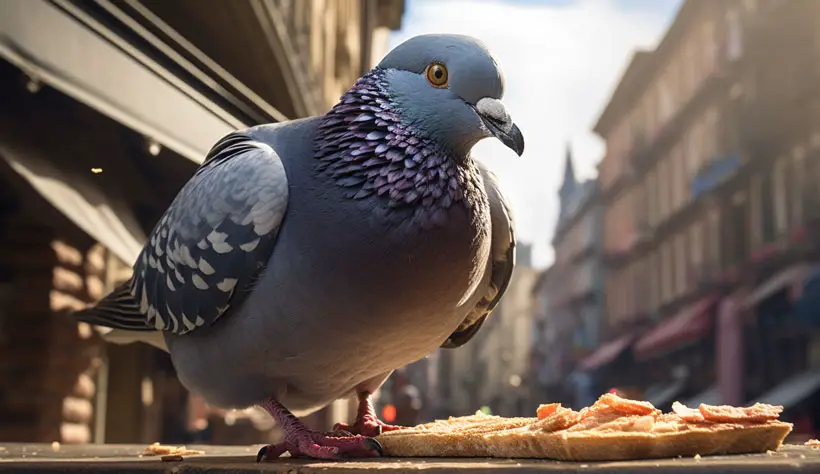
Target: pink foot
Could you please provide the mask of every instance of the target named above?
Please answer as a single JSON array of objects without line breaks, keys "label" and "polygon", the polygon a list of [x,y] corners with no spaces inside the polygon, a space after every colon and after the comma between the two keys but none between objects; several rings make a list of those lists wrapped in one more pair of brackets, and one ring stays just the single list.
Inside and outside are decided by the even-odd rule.
[{"label": "pink foot", "polygon": [[291,436],[281,443],[262,447],[257,455],[257,462],[277,459],[286,452],[290,452],[291,458],[308,457],[316,459],[335,460],[354,458],[361,458],[380,457],[383,453],[381,446],[375,439],[362,436],[331,436],[305,429],[301,432]]},{"label": "pink foot", "polygon": [[398,430],[404,427],[387,424],[378,419],[370,397],[370,394],[362,391],[359,395],[359,404],[356,421],[351,425],[344,423],[337,423],[334,427],[334,431],[341,432],[347,432],[351,434],[372,437],[378,436],[383,432]]},{"label": "pink foot", "polygon": [[283,429],[285,433],[285,439],[282,443],[262,447],[257,455],[257,461],[276,459],[288,451],[292,457],[307,457],[332,460],[354,458],[380,457],[383,453],[381,446],[375,439],[363,436],[342,434],[338,433],[326,434],[310,430],[283,406],[271,398],[262,405],[274,418]]}]

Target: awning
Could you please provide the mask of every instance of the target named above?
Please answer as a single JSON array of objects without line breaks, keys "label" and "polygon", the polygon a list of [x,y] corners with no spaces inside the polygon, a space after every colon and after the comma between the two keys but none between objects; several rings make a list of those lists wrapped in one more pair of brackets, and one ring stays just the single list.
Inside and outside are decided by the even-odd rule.
[{"label": "awning", "polygon": [[669,349],[675,346],[692,343],[700,339],[708,332],[710,320],[709,308],[718,300],[716,296],[710,296],[683,310],[671,318],[656,325],[637,341],[634,349],[637,358],[646,358],[663,349]]},{"label": "awning", "polygon": [[211,146],[220,138],[236,129],[247,125],[226,113],[211,101],[160,67],[148,57],[114,36],[102,38],[50,2],[39,0],[7,0],[0,2],[0,58],[10,62],[30,75],[126,126],[156,140],[168,148],[197,163],[201,163]]},{"label": "awning", "polygon": [[713,385],[704,391],[682,402],[680,402],[689,407],[697,407],[701,404],[712,405],[719,405],[722,403],[719,389],[717,385]]},{"label": "awning", "polygon": [[0,142],[0,156],[47,201],[91,237],[103,245],[126,263],[130,264],[136,260],[144,244],[146,237],[130,209],[116,197],[107,195],[85,177],[60,171],[46,160],[37,156],[32,149],[24,153]]},{"label": "awning", "polygon": [[803,372],[788,379],[753,401],[764,403],[783,406],[787,408],[795,406],[813,394],[820,389],[820,369]]},{"label": "awning", "polygon": [[601,346],[594,352],[583,359],[579,365],[582,370],[594,370],[610,363],[617,359],[630,344],[634,340],[631,334],[609,342]]},{"label": "awning", "polygon": [[776,274],[761,284],[757,286],[744,302],[744,306],[748,309],[756,306],[761,302],[770,297],[787,286],[796,284],[802,281],[811,269],[811,265],[804,263],[800,263],[787,268]]}]

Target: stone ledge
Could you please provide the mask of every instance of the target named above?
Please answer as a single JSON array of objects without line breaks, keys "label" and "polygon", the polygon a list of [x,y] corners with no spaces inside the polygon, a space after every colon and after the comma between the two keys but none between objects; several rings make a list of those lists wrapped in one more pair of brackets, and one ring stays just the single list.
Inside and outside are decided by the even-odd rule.
[{"label": "stone ledge", "polygon": [[62,446],[56,451],[49,444],[0,444],[0,473],[174,473],[178,474],[277,473],[305,474],[322,473],[328,474],[367,471],[389,472],[462,473],[494,473],[512,471],[523,473],[592,473],[596,474],[731,473],[757,474],[787,472],[820,473],[820,449],[789,445],[772,454],[656,460],[609,463],[566,463],[542,460],[448,459],[381,459],[334,462],[283,459],[279,461],[259,464],[255,463],[256,447],[218,446],[188,446],[191,448],[205,450],[205,455],[185,457],[183,461],[165,462],[154,456],[139,456],[145,446],[133,445],[84,445]]}]

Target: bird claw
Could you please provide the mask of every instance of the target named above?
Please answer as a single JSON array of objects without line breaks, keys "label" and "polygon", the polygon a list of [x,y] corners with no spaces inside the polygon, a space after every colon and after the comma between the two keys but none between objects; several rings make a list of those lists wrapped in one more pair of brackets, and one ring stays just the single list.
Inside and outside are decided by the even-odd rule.
[{"label": "bird claw", "polygon": [[334,432],[343,433],[349,433],[353,435],[359,435],[369,437],[375,437],[380,435],[384,432],[397,430],[403,428],[400,426],[396,426],[387,424],[377,419],[367,418],[357,420],[352,426],[345,423],[338,423],[333,427]]},{"label": "bird claw", "polygon": [[329,435],[316,432],[306,432],[290,440],[286,439],[284,442],[274,445],[262,446],[257,455],[257,462],[273,460],[279,457],[286,452],[290,453],[291,457],[307,457],[316,459],[335,460],[354,458],[380,457],[384,455],[383,449],[380,443],[374,438],[354,435],[346,436],[336,433]]}]

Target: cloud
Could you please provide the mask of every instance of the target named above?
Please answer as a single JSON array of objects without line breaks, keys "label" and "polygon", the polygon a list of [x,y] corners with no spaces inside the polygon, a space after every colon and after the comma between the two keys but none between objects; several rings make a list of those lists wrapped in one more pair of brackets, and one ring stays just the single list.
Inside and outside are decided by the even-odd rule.
[{"label": "cloud", "polygon": [[521,159],[494,140],[484,140],[476,146],[474,154],[489,164],[498,175],[516,214],[518,231],[522,241],[534,242],[536,265],[550,264],[553,257],[550,241],[558,209],[557,192],[562,174],[565,142],[571,140],[577,170],[582,177],[594,177],[596,164],[604,153],[603,142],[591,133],[591,129],[635,48],[653,46],[667,25],[678,0],[472,0],[409,0],[402,29],[391,36],[391,47],[415,35],[427,33],[458,33],[472,35],[484,41],[496,57],[504,70],[507,86],[504,101],[525,135],[527,150]]}]

